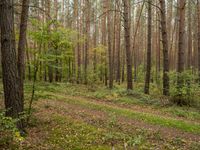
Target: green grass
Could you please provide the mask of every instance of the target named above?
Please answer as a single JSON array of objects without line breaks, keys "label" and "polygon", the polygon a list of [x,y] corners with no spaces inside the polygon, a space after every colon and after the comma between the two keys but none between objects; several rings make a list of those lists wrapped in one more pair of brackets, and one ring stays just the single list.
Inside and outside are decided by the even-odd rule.
[{"label": "green grass", "polygon": [[110,146],[105,144],[104,143],[103,136],[104,138],[105,131],[101,130],[89,125],[79,121],[75,121],[67,117],[59,116],[52,116],[52,121],[56,122],[56,126],[54,128],[50,128],[49,131],[49,136],[46,142],[51,144],[52,148],[59,149],[66,149],[64,150],[70,149],[68,150],[74,149],[78,150],[85,149],[90,149],[105,150],[110,149]]},{"label": "green grass", "polygon": [[[91,117],[87,114],[81,114],[73,112],[76,115],[83,115],[83,119],[79,119],[77,120],[70,115],[65,115],[59,111],[71,111],[69,110],[65,110],[65,107],[53,106],[47,105],[40,109],[45,109],[57,112],[56,114],[50,116],[50,122],[45,122],[42,126],[38,125],[43,120],[39,120],[35,125],[42,132],[48,133],[47,134],[43,141],[39,144],[36,143],[35,148],[44,147],[46,146],[52,149],[66,149],[64,150],[72,149],[76,150],[87,149],[91,149],[104,150],[111,149],[113,143],[114,141],[115,149],[123,149],[124,143],[128,144],[131,148],[140,149],[145,149],[162,146],[165,149],[177,149],[182,147],[188,142],[178,137],[170,140],[165,139],[162,134],[153,132],[136,126],[131,127],[131,125],[125,125],[125,129],[122,130],[118,121],[119,117],[130,119],[141,122],[147,125],[154,125],[169,128],[200,135],[200,124],[176,119],[176,117],[179,117],[195,121],[200,119],[200,113],[194,108],[182,108],[175,106],[161,107],[159,99],[159,95],[146,95],[141,92],[142,89],[140,85],[134,85],[138,86],[137,90],[131,91],[126,91],[123,86],[117,86],[112,90],[109,89],[102,86],[97,86],[93,88],[89,86],[68,84],[64,83],[36,83],[36,96],[35,100],[40,100],[61,101],[65,104],[88,110],[93,111],[99,111],[107,115],[109,119],[99,121],[97,118],[92,118],[92,122],[86,120]],[[134,106],[137,105],[144,108],[148,107],[160,112],[161,116],[150,113],[144,113],[137,110],[133,110],[124,106]],[[30,99],[31,87],[31,83],[26,83],[25,88],[26,103]],[[191,149],[199,149],[198,143],[190,143]],[[162,114],[171,114],[171,117],[165,117]],[[26,146],[23,148],[27,149],[31,148]],[[36,108],[33,114],[37,112]]]},{"label": "green grass", "polygon": [[[173,119],[151,114],[143,113],[128,109],[124,108],[115,107],[107,105],[99,104],[85,100],[84,98],[80,99],[69,99],[66,95],[90,97],[94,98],[103,99],[106,101],[110,101],[113,103],[125,104],[132,105],[136,104],[143,105],[151,105],[146,103],[149,101],[153,101],[151,97],[146,95],[142,95],[142,94],[138,92],[126,91],[120,88],[115,88],[112,90],[106,89],[108,88],[97,87],[97,90],[92,91],[84,85],[61,84],[47,84],[39,83],[37,87],[37,91],[36,95],[42,99],[55,99],[65,100],[65,102],[91,108],[92,109],[98,110],[106,112],[111,112],[121,116],[127,117],[132,119],[136,119],[142,121],[152,124],[173,128],[179,129],[183,131],[200,134],[200,125],[198,124],[190,123],[180,120]],[[200,114],[195,111],[187,111],[177,107],[170,107],[166,109],[166,108],[161,109],[161,111],[173,114],[175,116],[198,119],[200,118]],[[27,89],[29,89],[28,86],[27,84]]]},{"label": "green grass", "polygon": [[159,116],[145,113],[139,112],[135,112],[129,109],[122,108],[101,104],[97,104],[94,102],[90,102],[83,99],[82,100],[76,99],[71,99],[64,96],[58,95],[54,95],[56,99],[61,99],[68,103],[73,104],[80,105],[91,109],[98,110],[110,113],[114,113],[117,115],[127,117],[129,118],[143,121],[147,123],[168,127],[179,129],[183,131],[199,134],[200,134],[200,125],[198,124],[191,123],[185,122],[181,120],[172,119],[166,118]]}]

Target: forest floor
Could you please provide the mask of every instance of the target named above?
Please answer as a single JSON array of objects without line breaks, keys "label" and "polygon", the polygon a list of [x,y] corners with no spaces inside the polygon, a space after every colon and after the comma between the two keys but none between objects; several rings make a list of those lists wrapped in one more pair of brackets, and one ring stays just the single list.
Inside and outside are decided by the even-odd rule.
[{"label": "forest floor", "polygon": [[[138,91],[140,87],[134,87],[138,90],[134,92],[127,92],[124,88],[116,86],[112,91],[104,87],[98,87],[79,85],[66,84],[62,83],[58,84],[37,83],[36,92],[37,99],[33,104],[33,113],[28,131],[28,135],[22,143],[20,147],[21,149],[44,150],[89,150],[89,149],[93,150],[128,149],[154,149],[167,149],[171,150],[173,149],[200,150],[200,113],[198,109],[186,107],[180,107],[168,105],[168,100],[158,94],[152,95],[150,96],[142,94]],[[26,84],[26,98],[30,100],[31,84]]]}]

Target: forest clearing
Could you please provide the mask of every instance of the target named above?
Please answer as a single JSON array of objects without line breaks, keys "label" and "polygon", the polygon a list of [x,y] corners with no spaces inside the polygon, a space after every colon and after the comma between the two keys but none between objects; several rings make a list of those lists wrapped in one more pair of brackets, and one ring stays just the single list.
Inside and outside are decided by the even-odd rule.
[{"label": "forest clearing", "polygon": [[0,0],[0,127],[0,150],[200,150],[200,0]]}]

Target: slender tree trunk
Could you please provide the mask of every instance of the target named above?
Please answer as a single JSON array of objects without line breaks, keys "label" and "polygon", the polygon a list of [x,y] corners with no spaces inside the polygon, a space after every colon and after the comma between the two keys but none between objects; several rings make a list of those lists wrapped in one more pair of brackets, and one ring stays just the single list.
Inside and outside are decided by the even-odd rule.
[{"label": "slender tree trunk", "polygon": [[192,10],[191,12],[192,6],[191,8],[192,1],[190,0],[188,2],[188,48],[187,63],[187,69],[191,69],[191,66],[192,62],[191,64],[192,54],[192,27],[191,29],[192,23],[192,17],[191,19],[192,15]]},{"label": "slender tree trunk", "polygon": [[198,20],[198,70],[199,82],[199,86],[200,84],[200,0],[197,1],[197,6]]},{"label": "slender tree trunk", "polygon": [[168,77],[169,69],[169,63],[168,59],[169,61],[168,54],[168,37],[166,25],[166,9],[165,0],[160,0],[161,16],[161,25],[162,35],[163,51],[163,95],[169,95],[169,75]]},{"label": "slender tree trunk", "polygon": [[[49,61],[48,64],[48,74],[49,82],[52,83],[53,81],[53,72],[52,61]],[[46,11],[47,14],[46,17],[47,22],[50,18],[51,12],[51,1],[50,0],[46,0],[47,13]],[[48,29],[50,33],[50,25],[48,28]],[[49,44],[48,43],[48,48],[50,48]]]},{"label": "slender tree trunk", "polygon": [[84,73],[85,71],[84,78],[85,78],[84,81],[85,79],[84,83],[87,84],[88,80],[87,73],[88,75],[88,71],[89,57],[88,59],[89,55],[89,48],[90,32],[90,4],[91,6],[90,2],[91,4],[90,0],[87,0],[85,1],[86,5],[85,3],[86,7],[86,29],[85,33],[87,37],[86,36],[85,49],[85,56]]},{"label": "slender tree trunk", "polygon": [[[185,10],[186,0],[179,0],[179,8],[178,6],[179,12],[179,35],[178,52],[178,66],[177,70],[178,74],[177,83],[178,91],[180,91],[182,87],[184,83],[184,79],[183,79],[182,75],[181,75],[184,70],[184,60],[185,62],[184,55],[185,50],[184,45],[184,39],[185,23]],[[178,105],[182,105],[181,99],[180,99],[177,101]],[[180,93],[182,92],[178,92]]]},{"label": "slender tree trunk", "polygon": [[120,84],[121,72],[121,56],[120,58],[121,52],[120,53],[121,48],[120,50],[121,44],[121,17],[120,13],[117,13],[117,23],[118,21],[117,26],[116,44],[117,58],[116,63],[117,61],[116,65],[117,64],[116,68],[117,70],[116,80],[118,83],[119,84]]},{"label": "slender tree trunk", "polygon": [[147,61],[146,72],[145,85],[144,92],[145,94],[149,94],[150,76],[151,78],[151,46],[152,30],[152,16],[151,12],[152,14],[151,3],[153,1],[149,0],[148,1],[149,5],[148,3],[148,33],[147,38],[148,38],[147,53]]},{"label": "slender tree trunk", "polygon": [[28,68],[28,80],[31,81],[31,66],[29,53],[28,48],[28,42],[26,39],[26,57]]},{"label": "slender tree trunk", "polygon": [[[113,87],[113,69],[112,58],[113,60],[112,51],[111,36],[111,21],[110,12],[109,10],[107,13],[107,21],[108,35],[107,33],[108,37],[108,52],[109,68],[109,88],[112,89]],[[107,5],[108,11],[110,8],[110,3],[111,2],[107,1]]]},{"label": "slender tree trunk", "polygon": [[127,71],[127,87],[128,91],[129,89],[131,90],[133,89],[132,76],[132,62],[131,57],[132,57],[131,53],[130,40],[130,19],[131,21],[130,14],[130,0],[123,0],[124,8],[124,20],[125,38],[126,55],[126,59]]},{"label": "slender tree trunk", "polygon": [[[18,47],[18,67],[19,81],[20,97],[20,98],[22,101],[23,104],[24,102],[24,86],[25,70],[25,54],[26,38],[27,25],[28,19],[29,2],[29,0],[23,0],[22,3],[21,20],[20,27],[20,31]],[[23,108],[23,105],[22,106]]]}]

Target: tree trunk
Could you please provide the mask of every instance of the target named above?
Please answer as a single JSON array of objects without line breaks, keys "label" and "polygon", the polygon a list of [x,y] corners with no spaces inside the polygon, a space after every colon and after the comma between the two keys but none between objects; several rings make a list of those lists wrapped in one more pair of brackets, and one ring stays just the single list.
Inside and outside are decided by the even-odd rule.
[{"label": "tree trunk", "polygon": [[[14,24],[13,5],[12,0],[7,0],[5,1],[1,1],[0,8],[0,17],[1,23],[0,21],[1,33],[1,44],[2,62],[3,82],[4,92],[5,102],[6,116],[9,116],[13,118],[19,118],[21,113],[23,112],[23,102],[20,95],[20,89],[18,79],[17,61],[15,45],[14,34]],[[23,129],[23,124],[21,120],[17,122],[17,126],[19,129]]]},{"label": "tree trunk", "polygon": [[89,48],[90,32],[90,4],[91,6],[90,2],[91,4],[90,0],[86,0],[85,2],[86,10],[86,29],[85,33],[87,37],[86,36],[85,49],[85,55],[84,70],[85,74],[84,75],[85,80],[84,83],[87,84],[88,80],[87,73],[88,75],[88,71],[89,57],[88,59],[89,55]]},{"label": "tree trunk", "polygon": [[192,17],[191,19],[192,15],[192,10],[191,12],[192,6],[191,8],[192,1],[189,0],[188,3],[188,48],[187,63],[187,69],[191,69],[191,66],[192,62],[191,64],[192,54],[192,28],[191,30],[192,25],[191,27],[192,21]]},{"label": "tree trunk", "polygon": [[165,0],[160,0],[161,16],[161,24],[162,36],[163,52],[163,95],[169,95],[169,75],[168,77],[169,69],[169,63],[168,59],[169,61],[168,54],[168,37],[166,25],[166,9]]},{"label": "tree trunk", "polygon": [[107,9],[108,7],[107,14],[107,21],[108,35],[107,33],[108,37],[108,52],[109,68],[109,88],[112,89],[113,87],[113,66],[112,62],[113,64],[112,59],[113,59],[112,52],[112,48],[111,39],[112,41],[111,36],[111,22],[110,11],[108,11],[110,8],[110,3],[111,2],[107,1]]},{"label": "tree trunk", "polygon": [[151,3],[153,1],[149,0],[148,1],[149,5],[148,3],[148,33],[147,38],[148,38],[147,53],[147,59],[146,72],[145,85],[144,92],[145,94],[149,94],[150,76],[151,78],[151,46],[152,30],[152,16],[151,12],[152,14]]},{"label": "tree trunk", "polygon": [[[182,75],[181,75],[184,70],[184,60],[185,62],[184,55],[184,50],[185,52],[184,43],[184,39],[185,23],[185,10],[186,0],[179,0],[179,18],[180,16],[179,21],[179,35],[178,52],[178,66],[177,70],[178,74],[177,83],[178,91],[180,91],[182,87],[184,83],[184,79],[183,79]],[[181,99],[180,98],[177,102],[178,105],[182,105]],[[178,92],[180,93],[182,92]]]},{"label": "tree trunk", "polygon": [[25,53],[26,37],[27,26],[28,18],[29,2],[29,0],[23,0],[22,5],[21,17],[20,30],[19,38],[18,49],[18,67],[19,81],[20,97],[20,98],[22,101],[23,104],[24,102],[24,86],[25,70]]},{"label": "tree trunk", "polygon": [[199,86],[200,84],[200,0],[197,1],[197,5],[198,9],[197,7],[198,19],[198,74],[199,78],[198,76],[199,80]]},{"label": "tree trunk", "polygon": [[132,76],[132,62],[131,58],[132,58],[130,46],[130,18],[131,20],[130,15],[130,0],[123,0],[124,8],[124,20],[125,38],[126,55],[126,59],[127,71],[127,88],[128,90],[132,90],[133,89]]}]

